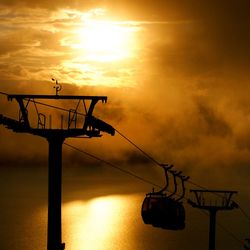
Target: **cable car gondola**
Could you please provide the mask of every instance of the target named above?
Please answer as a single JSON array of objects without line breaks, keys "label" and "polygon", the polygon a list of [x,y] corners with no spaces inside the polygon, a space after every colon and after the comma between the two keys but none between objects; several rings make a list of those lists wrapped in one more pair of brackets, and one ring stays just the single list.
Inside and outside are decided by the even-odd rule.
[{"label": "cable car gondola", "polygon": [[[176,173],[176,171],[168,170],[173,167],[172,165],[168,167],[163,166],[165,171],[166,181],[166,186],[161,190],[157,192],[151,192],[147,194],[143,202],[141,211],[141,215],[143,220],[145,224],[151,224],[152,226],[170,230],[181,230],[185,228],[185,210],[183,205],[181,201],[185,194],[185,190],[184,183],[189,177],[181,176],[181,172]],[[169,184],[168,171],[173,174],[174,180],[174,191],[168,196],[165,191],[167,190]],[[177,199],[173,198],[177,191],[177,184],[176,177],[180,178],[182,182],[182,195]]]}]

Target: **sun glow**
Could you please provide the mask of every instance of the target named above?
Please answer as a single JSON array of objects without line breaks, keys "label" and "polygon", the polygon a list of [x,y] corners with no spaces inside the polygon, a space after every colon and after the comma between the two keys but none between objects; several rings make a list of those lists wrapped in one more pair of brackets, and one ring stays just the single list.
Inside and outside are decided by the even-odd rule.
[{"label": "sun glow", "polygon": [[135,48],[134,29],[118,23],[109,21],[96,21],[90,20],[85,22],[82,28],[75,30],[76,36],[76,41],[70,46],[74,49],[80,49],[81,56],[88,60],[94,61],[105,62],[122,60],[132,56],[132,50]]},{"label": "sun glow", "polygon": [[70,16],[74,16],[74,23],[66,31],[60,42],[61,47],[66,51],[64,61],[60,64],[66,73],[64,80],[68,82],[73,82],[82,86],[82,84],[95,86],[99,85],[120,87],[118,86],[128,86],[130,87],[135,85],[135,75],[141,51],[141,47],[140,38],[143,31],[143,28],[139,22],[126,20],[118,21],[108,14],[107,10],[101,9],[95,9],[82,13],[70,13]]}]

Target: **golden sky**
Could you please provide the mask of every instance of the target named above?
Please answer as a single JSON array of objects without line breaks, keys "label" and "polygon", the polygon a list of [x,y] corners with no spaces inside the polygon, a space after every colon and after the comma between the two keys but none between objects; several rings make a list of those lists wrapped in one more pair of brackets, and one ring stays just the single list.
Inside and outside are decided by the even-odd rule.
[{"label": "golden sky", "polygon": [[[246,0],[212,0],[208,1],[194,0],[173,1],[167,0],[146,1],[94,0],[89,1],[69,0],[0,0],[0,91],[10,93],[55,94],[53,77],[60,82],[63,88],[60,94],[89,95],[108,95],[107,104],[98,104],[93,114],[109,123],[128,137],[159,162],[175,164],[175,168],[190,176],[192,181],[211,189],[239,190],[238,199],[243,208],[249,211],[250,139],[250,48],[250,2]],[[163,180],[163,173],[146,160],[144,156],[117,134],[113,137],[105,133],[100,139],[66,139],[67,143],[94,154],[138,175],[161,185]],[[47,166],[48,145],[46,140],[27,134],[16,134],[0,125],[0,167],[9,166]],[[132,179],[131,184],[109,168],[100,168],[100,164],[63,145],[63,165],[70,173],[70,166],[80,166],[82,177],[87,173],[93,173],[86,183],[98,180],[105,186],[115,180],[125,187],[134,188],[134,192],[144,191],[144,186]],[[18,110],[16,104],[7,101],[5,96],[0,96],[0,114],[12,117],[18,117]],[[246,227],[239,229],[242,239],[248,238]],[[114,189],[110,193],[118,191]]]},{"label": "golden sky", "polygon": [[[221,167],[215,171],[223,173],[227,169],[232,169],[236,166],[245,174],[250,163],[250,107],[249,103],[250,29],[249,1],[240,0],[236,1],[197,1],[191,0],[177,1],[81,1],[77,0],[39,1],[27,0],[20,1],[2,0],[0,4],[0,67],[1,91],[15,93],[54,93],[53,84],[50,79],[53,77],[63,84],[62,94],[100,94],[109,96],[108,102],[97,116],[112,124],[161,161],[173,163],[192,174],[201,169],[202,175],[213,174],[214,166]],[[120,140],[105,135],[102,139],[88,141],[90,149],[97,149],[107,157],[124,160],[136,158],[130,146]],[[24,156],[29,159],[41,154],[40,149],[24,143],[27,149],[21,151],[15,140],[40,141],[29,136],[12,134],[1,127],[1,135],[10,141],[8,148],[2,140],[0,146],[7,159],[13,158],[11,152],[15,151],[18,157]],[[7,114],[10,109],[2,106],[1,111]],[[82,143],[73,141],[78,145]]]}]

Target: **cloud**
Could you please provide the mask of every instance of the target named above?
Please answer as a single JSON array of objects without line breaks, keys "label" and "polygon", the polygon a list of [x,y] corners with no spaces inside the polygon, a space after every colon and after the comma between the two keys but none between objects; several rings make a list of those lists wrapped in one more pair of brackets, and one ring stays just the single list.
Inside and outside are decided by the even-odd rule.
[{"label": "cloud", "polygon": [[[0,62],[1,90],[5,92],[54,94],[51,77],[56,77],[63,86],[62,94],[93,95],[108,95],[108,104],[98,105],[95,111],[95,115],[111,124],[160,162],[171,163],[194,178],[201,179],[209,184],[215,172],[224,180],[231,178],[237,169],[240,173],[237,181],[247,175],[247,167],[250,163],[249,148],[250,104],[249,99],[249,21],[247,1],[214,1],[210,2],[192,1],[183,1],[181,5],[172,1],[137,2],[133,1],[118,1],[92,2],[92,7],[106,7],[114,20],[124,26],[132,26],[137,28],[136,35],[140,45],[137,49],[135,58],[122,62],[93,64],[83,56],[78,58],[79,50],[72,50],[66,42],[72,41],[72,29],[79,28],[84,13],[89,14],[88,6],[81,7],[86,8],[86,12],[76,6],[84,5],[78,1],[49,1],[22,1],[23,8],[15,8],[16,1],[2,1],[6,9],[2,13],[0,44]],[[137,170],[143,173],[143,167],[152,165],[134,147],[119,136],[111,137],[106,135],[101,138],[88,140],[70,140],[72,144],[91,152],[120,165],[137,166]],[[47,158],[46,140],[42,148],[29,146],[26,150],[20,150],[20,140],[23,149],[27,145],[39,145],[40,141],[29,136],[12,134],[1,127],[2,164],[17,162],[20,157],[31,164],[36,158],[36,164],[43,164]],[[79,165],[83,164],[93,166],[98,163],[81,157],[75,152],[65,149],[65,163]],[[4,103],[0,111],[17,115],[17,109]],[[77,85],[71,83],[84,83]]]}]

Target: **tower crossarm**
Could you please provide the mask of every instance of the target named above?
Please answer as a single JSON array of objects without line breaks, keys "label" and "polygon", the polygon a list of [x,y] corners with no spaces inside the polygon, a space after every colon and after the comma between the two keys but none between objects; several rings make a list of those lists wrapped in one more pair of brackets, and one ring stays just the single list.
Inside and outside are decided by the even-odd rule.
[{"label": "tower crossarm", "polygon": [[[65,137],[63,138],[72,137],[84,136],[89,137],[99,137],[101,136],[100,132],[105,132],[114,135],[116,130],[112,126],[100,119],[93,116],[93,112],[96,104],[100,101],[103,103],[107,102],[107,96],[83,96],[61,95],[48,95],[8,94],[8,98],[9,102],[14,100],[18,102],[20,114],[19,121],[2,116],[0,123],[17,132],[26,132],[34,135],[38,135],[44,137],[50,137],[54,133],[58,133],[56,134]],[[59,110],[68,114],[68,121],[65,128],[64,117],[61,113],[61,127],[59,128],[52,125],[52,115],[47,116],[39,112],[37,105],[42,105]],[[55,100],[78,101],[76,109],[69,108],[69,109],[56,106],[43,102],[47,100]],[[37,119],[37,126],[34,126],[34,113],[28,114],[28,105],[31,101],[34,103]],[[85,114],[78,111],[79,104],[83,102]],[[49,120],[49,126],[45,123]],[[85,101],[89,104],[86,107]],[[70,125],[73,121],[73,126]],[[78,120],[78,114],[80,118]]]},{"label": "tower crossarm", "polygon": [[96,102],[100,100],[103,102],[107,102],[107,96],[82,96],[64,95],[42,95],[18,94],[9,94],[8,96],[8,100],[13,101],[11,100],[19,98],[22,99],[56,99],[61,100],[65,99],[72,100],[92,100],[96,101]]},{"label": "tower crossarm", "polygon": [[[233,201],[231,200],[232,196],[232,195],[237,193],[237,191],[214,190],[213,190],[190,190],[190,192],[194,193],[195,200],[188,199],[188,203],[194,207],[202,209],[211,210],[209,209],[224,210],[231,210],[235,208],[237,208],[237,204]],[[213,200],[207,200],[209,199],[207,198],[211,196],[212,193],[213,195]]]},{"label": "tower crossarm", "polygon": [[87,111],[86,109],[86,116],[92,116],[94,108],[98,101],[102,101],[100,102],[105,103],[107,102],[107,96],[83,96],[63,95],[30,95],[20,94],[22,95],[16,94],[12,94],[8,95],[8,100],[11,101],[14,99],[18,102],[21,111],[24,119],[25,123],[29,124],[28,118],[25,106],[24,105],[24,100],[29,101],[29,100],[33,100],[33,102],[36,102],[35,99],[50,100],[77,100],[90,101],[90,105],[88,109]]}]

